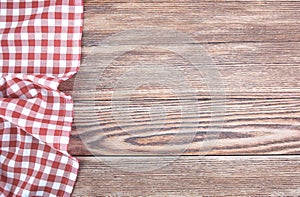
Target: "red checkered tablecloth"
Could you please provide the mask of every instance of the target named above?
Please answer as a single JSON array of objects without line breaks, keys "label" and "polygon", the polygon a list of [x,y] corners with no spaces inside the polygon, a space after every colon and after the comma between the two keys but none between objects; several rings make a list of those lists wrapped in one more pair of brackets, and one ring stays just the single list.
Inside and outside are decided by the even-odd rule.
[{"label": "red checkered tablecloth", "polygon": [[0,196],[70,196],[77,176],[78,161],[67,153],[73,115],[73,106],[71,97],[64,94],[57,89],[60,82],[69,78],[77,72],[80,62],[82,24],[83,14],[83,7],[80,0],[23,1],[1,0],[0,5],[0,121]]}]

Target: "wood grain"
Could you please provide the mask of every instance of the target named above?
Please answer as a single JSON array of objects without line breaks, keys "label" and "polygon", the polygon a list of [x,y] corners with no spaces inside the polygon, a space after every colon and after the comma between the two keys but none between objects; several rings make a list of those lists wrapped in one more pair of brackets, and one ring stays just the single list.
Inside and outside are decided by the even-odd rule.
[{"label": "wood grain", "polygon": [[[85,8],[82,47],[82,64],[78,75],[60,85],[59,89],[67,94],[72,95],[75,103],[75,121],[71,135],[69,152],[80,160],[79,176],[72,196],[299,196],[300,176],[300,141],[300,80],[299,76],[300,66],[300,1],[256,0],[103,0],[87,0],[83,3]],[[163,65],[166,69],[178,71],[183,75],[182,80],[190,87],[176,89],[176,83],[168,85],[172,78],[162,77],[163,80],[153,77],[154,83],[141,85],[139,80],[135,81],[139,84],[133,91],[129,83],[117,84],[131,70],[140,65],[160,69]],[[211,86],[218,85],[218,90],[210,89],[203,74],[183,56],[171,50],[166,50],[165,46],[179,48],[185,46],[196,49],[190,51],[191,55],[208,55],[218,71],[219,77]],[[153,45],[145,44],[138,39],[139,33],[123,37],[116,42],[109,42],[122,32],[143,27],[153,27],[174,30],[190,36],[195,40],[179,39],[145,32],[146,41]],[[225,114],[214,111],[219,105],[227,107]],[[131,49],[116,57],[115,52],[125,47]],[[203,46],[203,53],[199,53],[198,46]],[[135,79],[139,79],[140,73],[134,73]]]},{"label": "wood grain", "polygon": [[[127,102],[119,101],[120,104],[124,103],[125,108],[115,109],[110,101],[96,101],[93,106],[84,101],[75,101],[75,127],[71,137],[71,141],[69,149],[72,155],[89,155],[91,154],[82,143],[80,139],[84,139],[93,154],[108,155],[156,155],[154,154],[175,155],[185,154],[188,155],[197,155],[202,154],[203,144],[211,132],[216,142],[211,151],[204,153],[214,155],[249,154],[299,154],[300,148],[299,140],[300,136],[299,127],[300,103],[298,99],[286,99],[228,100],[224,103],[226,107],[226,112],[224,115],[224,122],[222,125],[222,119],[215,120],[211,117],[212,107],[215,103],[209,100],[204,100],[198,101],[198,109],[193,111],[194,113],[186,114],[186,111],[192,110],[193,102],[187,101],[181,103],[177,100],[136,100],[130,102],[129,107]],[[163,107],[165,114],[159,112],[151,111],[151,106],[159,106]],[[214,132],[214,126],[223,126],[219,132]],[[125,122],[120,122],[118,118],[125,119]]]},{"label": "wood grain", "polygon": [[[74,155],[177,155],[181,154],[192,155],[201,154],[201,147],[211,125],[220,125],[220,121],[211,121],[211,107],[218,102],[212,95],[226,95],[224,121],[223,128],[213,149],[205,154],[218,155],[265,154],[299,154],[299,125],[300,83],[299,72],[300,36],[299,11],[300,5],[298,1],[218,1],[210,0],[200,1],[190,0],[186,1],[120,0],[106,0],[100,1],[86,0],[82,47],[82,65],[78,75],[60,85],[60,90],[74,97],[76,121],[71,137],[70,152]],[[184,75],[184,81],[191,87],[171,92],[176,88],[157,83],[141,85],[132,91],[129,85],[123,84],[121,90],[127,92],[116,96],[115,92],[119,90],[116,86],[119,79],[137,65],[146,65],[159,69],[161,65],[180,72]],[[116,43],[110,43],[117,48],[132,45],[136,48],[114,58],[114,50],[103,50],[103,42],[121,31],[152,26],[171,29],[185,33],[196,40],[192,43],[177,39],[162,39],[161,35],[147,35],[151,46],[132,41],[132,36],[124,37]],[[201,45],[218,70],[220,77],[216,83],[224,85],[224,89],[214,92],[208,87],[202,74],[182,56],[162,48],[166,45],[176,47]],[[129,117],[133,119],[120,124],[113,115],[116,109],[112,101],[118,101],[119,106],[129,98],[130,102],[128,109],[121,108],[118,113],[123,119]],[[165,117],[156,112],[151,113],[151,106],[158,106],[170,109]],[[190,110],[194,109],[194,102],[198,102],[197,113],[183,116],[179,108]],[[90,153],[80,139],[85,139],[94,150]],[[111,59],[109,65],[101,64],[103,59]],[[200,53],[196,50],[190,54]],[[170,81],[166,76],[165,81]]]},{"label": "wood grain", "polygon": [[141,165],[150,166],[156,163],[164,164],[169,162],[168,158],[163,159],[160,157],[130,157],[118,158],[112,157],[106,158],[80,157],[80,169],[78,179],[72,196],[203,196],[201,195],[210,196],[298,196],[300,183],[300,160],[298,156],[279,156],[249,157],[241,156],[231,157],[227,156],[225,157],[206,157],[202,158],[194,157],[182,157],[159,169],[145,172],[130,172],[122,170],[124,168],[116,162],[122,162],[123,166],[128,166],[130,171],[141,167]]},{"label": "wood grain", "polygon": [[290,41],[300,41],[299,26],[300,6],[298,1],[234,1],[230,0],[222,1],[209,0],[201,1],[190,0],[186,1],[176,0],[177,1],[167,0],[159,1],[145,0],[136,0],[132,1],[124,0],[111,0],[99,1],[89,0],[85,2],[85,15],[84,28],[85,36],[83,39],[84,46],[95,45],[103,38],[117,32],[143,26],[153,26],[166,27],[188,33],[196,37],[199,42],[207,43],[208,42],[267,42]]},{"label": "wood grain", "polygon": [[[288,98],[295,97],[299,98],[300,94],[300,80],[299,76],[300,70],[300,59],[298,54],[300,54],[300,43],[285,43],[242,43],[210,44],[202,45],[207,55],[211,57],[220,76],[219,80],[215,82],[223,85],[227,98]],[[190,88],[184,89],[181,95],[188,99],[193,92],[198,98],[206,98],[210,96],[210,91],[205,83],[200,69],[191,64],[177,54],[172,52],[160,49],[158,44],[157,48],[141,48],[131,51],[119,57],[114,59],[111,51],[102,52],[99,55],[96,51],[101,49],[101,47],[89,48],[83,48],[83,56],[79,76],[75,77],[60,85],[60,89],[68,94],[72,94],[79,99],[90,99],[96,91],[97,100],[111,100],[111,96],[120,77],[128,72],[137,65],[147,65],[159,69],[162,64],[167,69],[180,72],[184,77],[184,81],[194,89],[192,93]],[[170,94],[166,94],[166,87],[160,86],[165,84],[158,84],[152,83],[151,88],[141,86],[138,91],[140,95],[144,94],[146,96],[151,94],[156,98],[170,98]],[[101,63],[101,59],[111,58],[111,63],[107,65]],[[130,89],[123,83],[123,90]],[[198,51],[192,51],[192,54],[198,54]],[[165,78],[167,82],[170,78],[170,76]]]}]

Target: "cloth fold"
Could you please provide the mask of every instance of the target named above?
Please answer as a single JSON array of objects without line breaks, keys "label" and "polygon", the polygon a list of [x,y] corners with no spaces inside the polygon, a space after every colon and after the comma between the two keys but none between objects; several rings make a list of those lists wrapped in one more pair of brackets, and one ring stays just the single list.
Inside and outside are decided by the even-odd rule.
[{"label": "cloth fold", "polygon": [[57,89],[59,83],[72,77],[78,70],[80,63],[81,41],[83,13],[83,6],[81,1],[75,0],[49,0],[45,1],[33,0],[20,0],[16,1],[0,1],[0,8],[0,179],[0,197],[47,196],[70,196],[75,183],[79,166],[78,161],[67,152],[73,117],[73,107],[72,98]]},{"label": "cloth fold", "polygon": [[[0,99],[0,117],[5,120],[15,125],[53,148],[67,153],[67,146],[69,142],[69,134],[71,130],[72,118],[73,111],[72,100],[70,96],[67,96],[63,93],[56,90],[57,86],[55,81],[54,83],[48,78],[30,75],[17,74],[15,75],[9,75],[1,79],[0,84],[0,89],[2,96]],[[52,86],[55,89],[51,89]]]}]

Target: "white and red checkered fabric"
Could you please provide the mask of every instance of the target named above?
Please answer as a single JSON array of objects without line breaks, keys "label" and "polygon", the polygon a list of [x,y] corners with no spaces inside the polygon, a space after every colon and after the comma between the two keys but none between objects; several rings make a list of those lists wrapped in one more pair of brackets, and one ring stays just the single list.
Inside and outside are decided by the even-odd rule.
[{"label": "white and red checkered fabric", "polygon": [[77,72],[80,62],[81,40],[83,13],[83,6],[80,0],[47,0],[43,1],[21,0],[16,1],[10,0],[6,1],[1,0],[0,5],[0,121],[0,196],[10,197],[15,196],[70,196],[77,176],[78,161],[67,153],[73,115],[73,106],[71,97],[57,90],[59,83],[69,78]]}]

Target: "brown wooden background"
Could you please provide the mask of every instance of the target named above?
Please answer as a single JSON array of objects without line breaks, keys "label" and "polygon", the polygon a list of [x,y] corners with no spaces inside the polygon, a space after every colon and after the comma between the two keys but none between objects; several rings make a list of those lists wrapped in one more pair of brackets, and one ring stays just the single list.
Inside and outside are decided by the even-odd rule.
[{"label": "brown wooden background", "polygon": [[[144,49],[135,50],[115,60],[113,64],[105,73],[105,80],[100,80],[96,90],[86,85],[84,93],[74,86],[75,77],[59,86],[61,90],[74,96],[76,115],[82,118],[79,125],[72,130],[69,152],[80,160],[80,170],[73,196],[168,196],[231,195],[239,196],[262,195],[280,196],[285,195],[300,195],[300,120],[300,83],[299,79],[300,63],[300,1],[274,1],[256,0],[250,1],[222,0],[173,0],[87,0],[83,3],[85,8],[82,49],[82,61],[85,65],[79,70],[87,75],[85,80],[78,79],[76,83],[88,84],[94,81],[89,73],[96,73],[94,62],[89,58],[90,48],[99,46],[102,40],[114,34],[126,30],[146,26],[154,26],[174,29],[189,34],[201,44],[217,66],[225,86],[226,98],[226,112],[224,126],[218,141],[206,157],[199,157],[201,143],[209,122],[208,117],[210,112],[204,110],[209,105],[215,104],[210,99],[208,90],[191,75],[189,80],[199,91],[196,96],[199,100],[200,114],[187,120],[182,132],[187,132],[200,121],[199,129],[193,141],[180,158],[168,165],[156,170],[145,172],[130,172],[121,170],[115,165],[119,160],[133,169],[142,162],[151,163],[162,162],[169,156],[178,154],[177,147],[186,146],[183,133],[183,140],[175,141],[174,146],[167,146],[165,155],[153,154],[153,150],[163,146],[178,132],[173,125],[180,121],[180,114],[175,111],[169,116],[162,130],[157,129],[157,124],[148,124],[148,112],[143,110],[145,106],[160,104],[167,106],[177,106],[179,101],[160,86],[142,87],[130,98],[138,107],[129,114],[138,120],[126,127],[137,132],[137,136],[127,135],[111,116],[111,99],[112,91],[111,84],[129,68],[128,62],[137,59],[141,62],[146,62],[151,59],[178,63],[176,55],[165,51]],[[103,140],[95,137],[95,147],[102,150],[97,156],[93,156],[82,143],[79,134],[97,135],[97,131],[106,136]],[[91,113],[85,102],[95,100],[96,114]],[[190,93],[187,89],[184,100],[190,100]],[[151,131],[151,135],[144,131],[145,124]],[[104,158],[107,162],[100,162],[97,157]],[[102,129],[98,130],[99,122]]]}]

